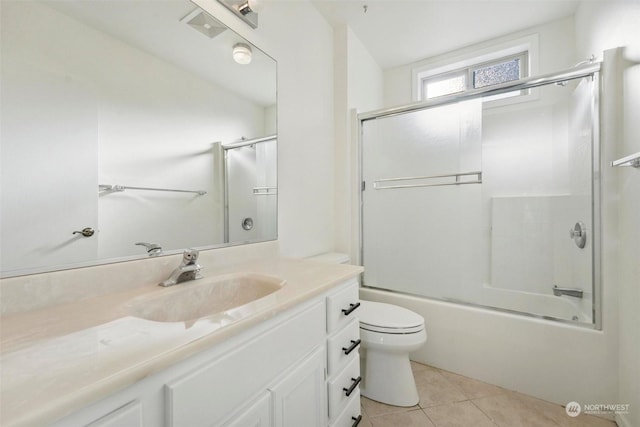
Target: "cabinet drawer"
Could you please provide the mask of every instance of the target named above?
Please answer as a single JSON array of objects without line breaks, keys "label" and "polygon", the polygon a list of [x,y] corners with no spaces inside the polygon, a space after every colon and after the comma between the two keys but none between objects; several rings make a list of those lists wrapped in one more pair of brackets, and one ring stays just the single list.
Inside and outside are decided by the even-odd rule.
[{"label": "cabinet drawer", "polygon": [[362,414],[361,410],[360,399],[360,393],[357,389],[348,403],[343,411],[336,419],[331,425],[331,427],[352,427],[357,426],[360,422]]},{"label": "cabinet drawer", "polygon": [[286,370],[324,341],[325,305],[319,302],[296,315],[212,362],[193,370],[190,374],[178,378],[166,385],[168,427],[176,427],[211,425],[229,415],[230,411],[241,406],[278,375]]},{"label": "cabinet drawer", "polygon": [[328,375],[331,376],[338,372],[353,358],[359,357],[360,338],[359,337],[359,324],[358,319],[352,319],[350,323],[345,327],[337,332],[327,340],[328,342]]},{"label": "cabinet drawer", "polygon": [[329,410],[329,415],[330,419],[335,418],[342,411],[345,406],[359,394],[359,383],[361,379],[358,357],[354,357],[345,368],[345,369],[328,382]]},{"label": "cabinet drawer", "polygon": [[328,296],[327,299],[327,332],[330,333],[344,326],[354,318],[357,318],[357,314],[360,302],[359,301],[358,283],[355,278],[346,287],[339,291]]}]

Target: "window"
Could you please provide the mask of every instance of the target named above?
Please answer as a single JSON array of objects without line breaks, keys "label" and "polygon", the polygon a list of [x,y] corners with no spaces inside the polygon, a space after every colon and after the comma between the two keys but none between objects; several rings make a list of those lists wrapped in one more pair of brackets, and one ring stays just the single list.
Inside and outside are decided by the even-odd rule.
[{"label": "window", "polygon": [[[528,50],[512,55],[485,62],[475,63],[462,68],[431,75],[420,76],[421,92],[421,99],[426,100],[441,96],[456,94],[470,90],[483,88],[520,79],[528,76]],[[500,96],[501,97],[521,95],[520,91]]]}]

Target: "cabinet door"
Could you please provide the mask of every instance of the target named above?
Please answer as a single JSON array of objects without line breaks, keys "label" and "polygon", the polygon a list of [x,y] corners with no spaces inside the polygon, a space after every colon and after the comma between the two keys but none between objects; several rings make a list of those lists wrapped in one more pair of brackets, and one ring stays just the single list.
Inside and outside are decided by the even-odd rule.
[{"label": "cabinet door", "polygon": [[269,392],[265,392],[260,397],[247,408],[243,408],[242,412],[234,416],[222,424],[221,427],[272,427],[271,406],[271,395]]},{"label": "cabinet door", "polygon": [[276,427],[319,427],[327,425],[327,416],[324,380],[325,364],[325,350],[323,346],[316,350],[300,364],[295,367],[283,380],[269,390],[273,393],[275,409],[274,418]]}]

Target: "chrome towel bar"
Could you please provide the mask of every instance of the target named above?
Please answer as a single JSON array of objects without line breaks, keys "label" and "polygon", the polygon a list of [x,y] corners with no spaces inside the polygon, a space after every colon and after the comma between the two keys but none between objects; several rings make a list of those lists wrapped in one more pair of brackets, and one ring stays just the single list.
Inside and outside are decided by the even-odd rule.
[{"label": "chrome towel bar", "polygon": [[134,190],[155,191],[174,192],[191,193],[195,193],[199,195],[204,195],[208,193],[206,191],[198,190],[188,190],[172,189],[162,188],[140,187],[129,186],[117,185],[110,185],[102,184],[98,186],[100,191],[118,192],[122,192],[126,190]]},{"label": "chrome towel bar", "polygon": [[[377,190],[420,187],[443,186],[451,185],[482,184],[482,171],[476,171],[472,172],[441,175],[393,178],[385,179],[380,179],[373,182],[373,188]],[[389,185],[385,185],[388,183],[407,181],[430,180],[439,179],[443,179],[445,178],[454,178],[454,182],[417,183],[411,184]],[[475,176],[476,178],[472,180],[465,180],[464,177]]]}]

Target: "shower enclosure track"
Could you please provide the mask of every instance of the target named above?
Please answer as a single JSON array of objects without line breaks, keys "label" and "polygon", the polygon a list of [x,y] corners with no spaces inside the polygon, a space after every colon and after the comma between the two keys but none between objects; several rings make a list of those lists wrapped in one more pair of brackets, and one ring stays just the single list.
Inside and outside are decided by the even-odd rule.
[{"label": "shower enclosure track", "polygon": [[520,90],[525,90],[550,84],[566,82],[566,81],[589,76],[600,71],[601,66],[601,62],[594,62],[567,70],[495,85],[490,87],[478,89],[470,90],[463,93],[439,97],[426,101],[409,104],[404,106],[396,107],[359,114],[358,117],[359,121],[364,121],[406,113],[459,102],[488,96],[497,95]]}]

